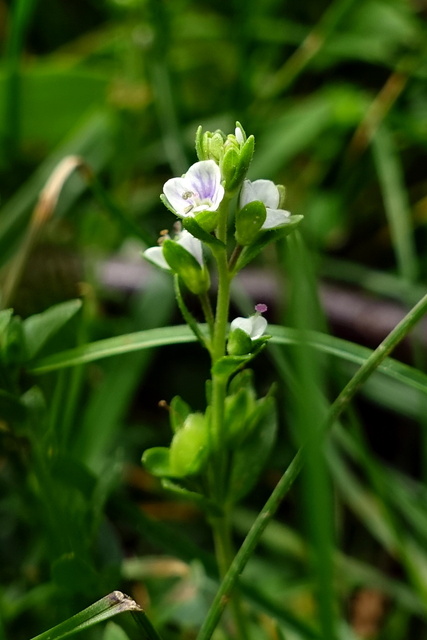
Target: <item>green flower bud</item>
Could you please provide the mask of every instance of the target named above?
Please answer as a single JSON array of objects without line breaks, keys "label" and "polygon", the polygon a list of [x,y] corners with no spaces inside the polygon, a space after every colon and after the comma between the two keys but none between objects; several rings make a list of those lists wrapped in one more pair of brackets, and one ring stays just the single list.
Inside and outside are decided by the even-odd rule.
[{"label": "green flower bud", "polygon": [[202,413],[193,413],[188,416],[184,423],[183,427],[175,433],[170,448],[170,472],[173,477],[184,477],[197,474],[201,471],[207,459],[209,436],[207,427],[205,417]]},{"label": "green flower bud", "polygon": [[202,126],[199,126],[196,133],[196,151],[199,161],[213,159],[218,165],[222,157],[224,144],[226,137],[222,131],[218,130],[212,133],[208,131],[203,132]]},{"label": "green flower bud", "polygon": [[237,122],[234,134],[225,135],[222,131],[218,130],[214,132],[203,132],[201,127],[198,128],[196,135],[196,151],[200,161],[209,160],[214,160],[220,167],[224,186],[230,195],[236,193],[241,186],[248,170],[253,155],[254,147],[254,140],[253,136],[247,137],[240,123]]},{"label": "green flower bud", "polygon": [[248,318],[238,317],[231,322],[227,348],[228,354],[234,356],[242,356],[254,352],[264,344],[269,337],[263,335],[267,327],[267,322],[261,314],[268,310],[265,304],[260,303],[255,306],[255,313]]}]

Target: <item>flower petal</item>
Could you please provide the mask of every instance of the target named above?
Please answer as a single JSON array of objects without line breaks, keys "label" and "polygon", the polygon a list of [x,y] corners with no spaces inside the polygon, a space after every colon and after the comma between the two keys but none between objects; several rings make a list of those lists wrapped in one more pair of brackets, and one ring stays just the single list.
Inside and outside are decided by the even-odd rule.
[{"label": "flower petal", "polygon": [[201,267],[204,265],[202,249],[202,242],[193,236],[192,234],[185,230],[183,230],[180,235],[178,242],[183,247],[197,260]]},{"label": "flower petal", "polygon": [[262,202],[269,208],[274,209],[278,208],[280,199],[280,195],[276,185],[271,180],[260,179],[252,182],[252,186],[254,191],[255,197],[254,199]]},{"label": "flower petal", "polygon": [[143,256],[149,261],[153,264],[161,268],[165,269],[169,271],[171,270],[168,264],[163,255],[162,247],[151,247],[143,252]]},{"label": "flower petal", "polygon": [[212,159],[195,163],[189,169],[184,177],[171,179],[166,182],[163,189],[164,194],[168,202],[177,215],[182,217],[193,216],[195,213],[206,210],[211,211],[216,211],[224,196],[224,188],[221,184],[221,173],[217,164]]},{"label": "flower petal", "polygon": [[185,177],[183,178],[173,178],[168,180],[164,185],[163,192],[172,208],[176,213],[178,215],[184,217],[192,214],[187,211],[189,206],[188,200],[183,197],[190,189]]},{"label": "flower petal", "polygon": [[278,209],[274,209],[266,208],[266,218],[262,226],[262,230],[273,229],[284,225],[289,222],[291,215],[289,211]]},{"label": "flower petal", "polygon": [[247,205],[247,204],[256,200],[254,186],[253,188],[253,183],[249,180],[244,180],[243,185],[241,190],[239,202],[240,208],[242,208]]},{"label": "flower petal", "polygon": [[250,337],[254,340],[260,338],[264,333],[267,327],[267,321],[262,315],[256,314],[251,318],[252,322],[252,332]]},{"label": "flower petal", "polygon": [[267,327],[267,321],[262,315],[256,314],[248,318],[238,317],[231,322],[230,329],[232,331],[238,328],[245,332],[251,339],[255,340],[262,336],[265,331]]},{"label": "flower petal", "polygon": [[193,192],[195,196],[195,200],[199,200],[200,204],[196,205],[195,211],[208,210],[216,210],[223,198],[224,194],[224,189],[221,184],[221,173],[218,165],[212,159],[195,163],[189,169],[185,177],[185,180],[189,188],[188,190]]},{"label": "flower petal", "polygon": [[252,326],[252,322],[251,318],[236,317],[231,323],[230,326],[230,330],[232,331],[236,329],[240,329],[245,332],[248,336],[251,336]]}]

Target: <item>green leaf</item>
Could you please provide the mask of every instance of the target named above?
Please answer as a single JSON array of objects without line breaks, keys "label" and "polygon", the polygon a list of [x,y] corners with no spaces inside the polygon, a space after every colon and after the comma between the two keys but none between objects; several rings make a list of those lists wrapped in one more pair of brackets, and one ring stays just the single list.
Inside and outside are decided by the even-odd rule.
[{"label": "green leaf", "polygon": [[264,231],[261,231],[255,242],[244,248],[237,261],[234,270],[235,274],[250,262],[269,244],[285,237],[294,231],[304,217],[300,215],[292,215],[285,224],[278,228]]},{"label": "green leaf", "polygon": [[[71,366],[75,366],[120,354],[163,346],[192,343],[196,341],[196,337],[186,325],[151,329],[102,340],[61,352],[34,362],[29,366],[29,371],[34,374],[41,374]],[[318,332],[304,332],[304,342],[309,347],[359,365],[363,364],[372,353],[372,350],[339,338]],[[427,395],[427,375],[421,371],[392,359],[388,357],[378,368],[376,375],[383,374],[422,393]],[[284,346],[301,343],[302,339],[301,334],[295,329],[273,325],[268,326],[271,337],[270,343]],[[223,373],[230,375],[233,369],[232,364],[222,363],[220,359],[217,364],[220,368],[224,367]],[[234,369],[236,372],[244,360],[234,357]],[[200,325],[202,330],[207,333],[207,326]]]},{"label": "green leaf", "polygon": [[225,403],[225,431],[227,435],[227,442],[234,447],[244,436],[247,424],[255,407],[255,403],[254,394],[249,390],[245,388],[240,388],[236,393],[227,396]]},{"label": "green leaf", "polygon": [[221,515],[221,511],[216,504],[198,492],[192,491],[173,481],[168,478],[162,479],[162,485],[164,489],[173,493],[177,496],[185,499],[195,504],[208,514],[215,516]]},{"label": "green leaf", "polygon": [[224,248],[224,243],[222,242],[213,235],[200,226],[199,222],[193,217],[189,216],[182,219],[182,224],[184,228],[188,231],[195,237],[207,244],[212,244]]},{"label": "green leaf", "polygon": [[236,393],[242,389],[251,392],[252,397],[253,397],[255,401],[255,395],[253,381],[254,377],[253,370],[246,368],[235,375],[232,379],[229,386],[229,392],[232,394]]},{"label": "green leaf", "polygon": [[42,313],[31,316],[22,322],[28,357],[30,359],[34,358],[41,350],[51,336],[58,332],[82,307],[82,301],[78,299],[64,302],[51,307]]},{"label": "green leaf", "polygon": [[233,355],[225,356],[221,358],[216,362],[212,368],[212,375],[217,375],[227,379],[236,372],[243,366],[253,358],[253,354],[248,354],[246,355]]},{"label": "green leaf", "polygon": [[164,327],[135,332],[98,341],[77,347],[43,358],[30,366],[30,372],[39,374],[98,360],[103,358],[146,349],[175,344],[183,344],[195,342],[196,338],[187,325],[181,325],[174,327]]},{"label": "green leaf", "polygon": [[157,477],[167,477],[172,475],[170,465],[170,449],[166,447],[155,447],[146,450],[142,457],[142,463],[147,470],[153,475]]}]

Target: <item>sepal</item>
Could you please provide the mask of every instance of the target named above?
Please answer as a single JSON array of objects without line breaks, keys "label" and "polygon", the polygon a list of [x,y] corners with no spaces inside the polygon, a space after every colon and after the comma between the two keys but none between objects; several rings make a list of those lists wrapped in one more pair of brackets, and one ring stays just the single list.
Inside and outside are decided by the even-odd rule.
[{"label": "sepal", "polygon": [[157,477],[167,477],[171,475],[170,466],[170,450],[166,447],[156,447],[145,450],[142,456],[142,463],[147,471],[148,471],[153,475]]},{"label": "sepal", "polygon": [[207,291],[210,286],[210,279],[208,270],[200,265],[194,256],[177,242],[166,239],[162,246],[164,258],[174,272],[178,274],[191,292],[198,295]]},{"label": "sepal", "polygon": [[250,245],[257,237],[266,219],[266,208],[265,204],[259,201],[252,201],[246,205],[236,213],[235,220],[235,225],[236,229],[235,236],[236,241],[239,245],[244,246]]},{"label": "sepal", "polygon": [[294,231],[303,219],[303,215],[293,215],[288,218],[287,222],[280,227],[270,230],[260,232],[256,240],[250,245],[246,246],[240,255],[233,270],[233,276],[237,273],[256,257],[261,252],[264,247],[273,242],[282,239]]},{"label": "sepal", "polygon": [[[196,238],[205,243],[205,244],[209,244],[219,246],[223,248],[225,245],[213,235],[199,224],[198,219],[199,214],[195,217],[188,217],[182,220],[183,227]],[[201,221],[203,223],[207,222],[207,219]],[[207,213],[213,213],[211,212],[201,212],[202,214]],[[209,229],[211,223],[207,224]]]}]

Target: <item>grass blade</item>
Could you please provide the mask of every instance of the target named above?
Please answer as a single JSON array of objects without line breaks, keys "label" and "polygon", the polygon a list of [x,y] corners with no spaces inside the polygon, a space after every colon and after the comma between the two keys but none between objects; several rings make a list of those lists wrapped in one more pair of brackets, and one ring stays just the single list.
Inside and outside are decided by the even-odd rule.
[{"label": "grass blade", "polygon": [[58,640],[88,628],[123,612],[129,611],[138,614],[137,620],[144,630],[146,640],[159,640],[159,636],[150,623],[141,608],[133,599],[119,591],[114,591],[92,605],[51,629],[36,636],[31,640]]},{"label": "grass blade", "polygon": [[[194,335],[186,325],[151,329],[102,340],[68,350],[37,360],[29,365],[30,372],[34,374],[42,374],[72,366],[76,366],[104,358],[140,350],[179,344],[186,344],[197,341]],[[363,364],[372,353],[370,349],[329,335],[317,332],[308,332],[305,336],[305,343],[309,347],[359,365]],[[388,357],[376,370],[381,373],[425,394],[427,390],[427,375],[407,365],[401,363]],[[270,325],[269,332],[272,337],[270,343],[285,346],[297,344],[301,341],[301,335],[297,330],[278,326]]]}]

